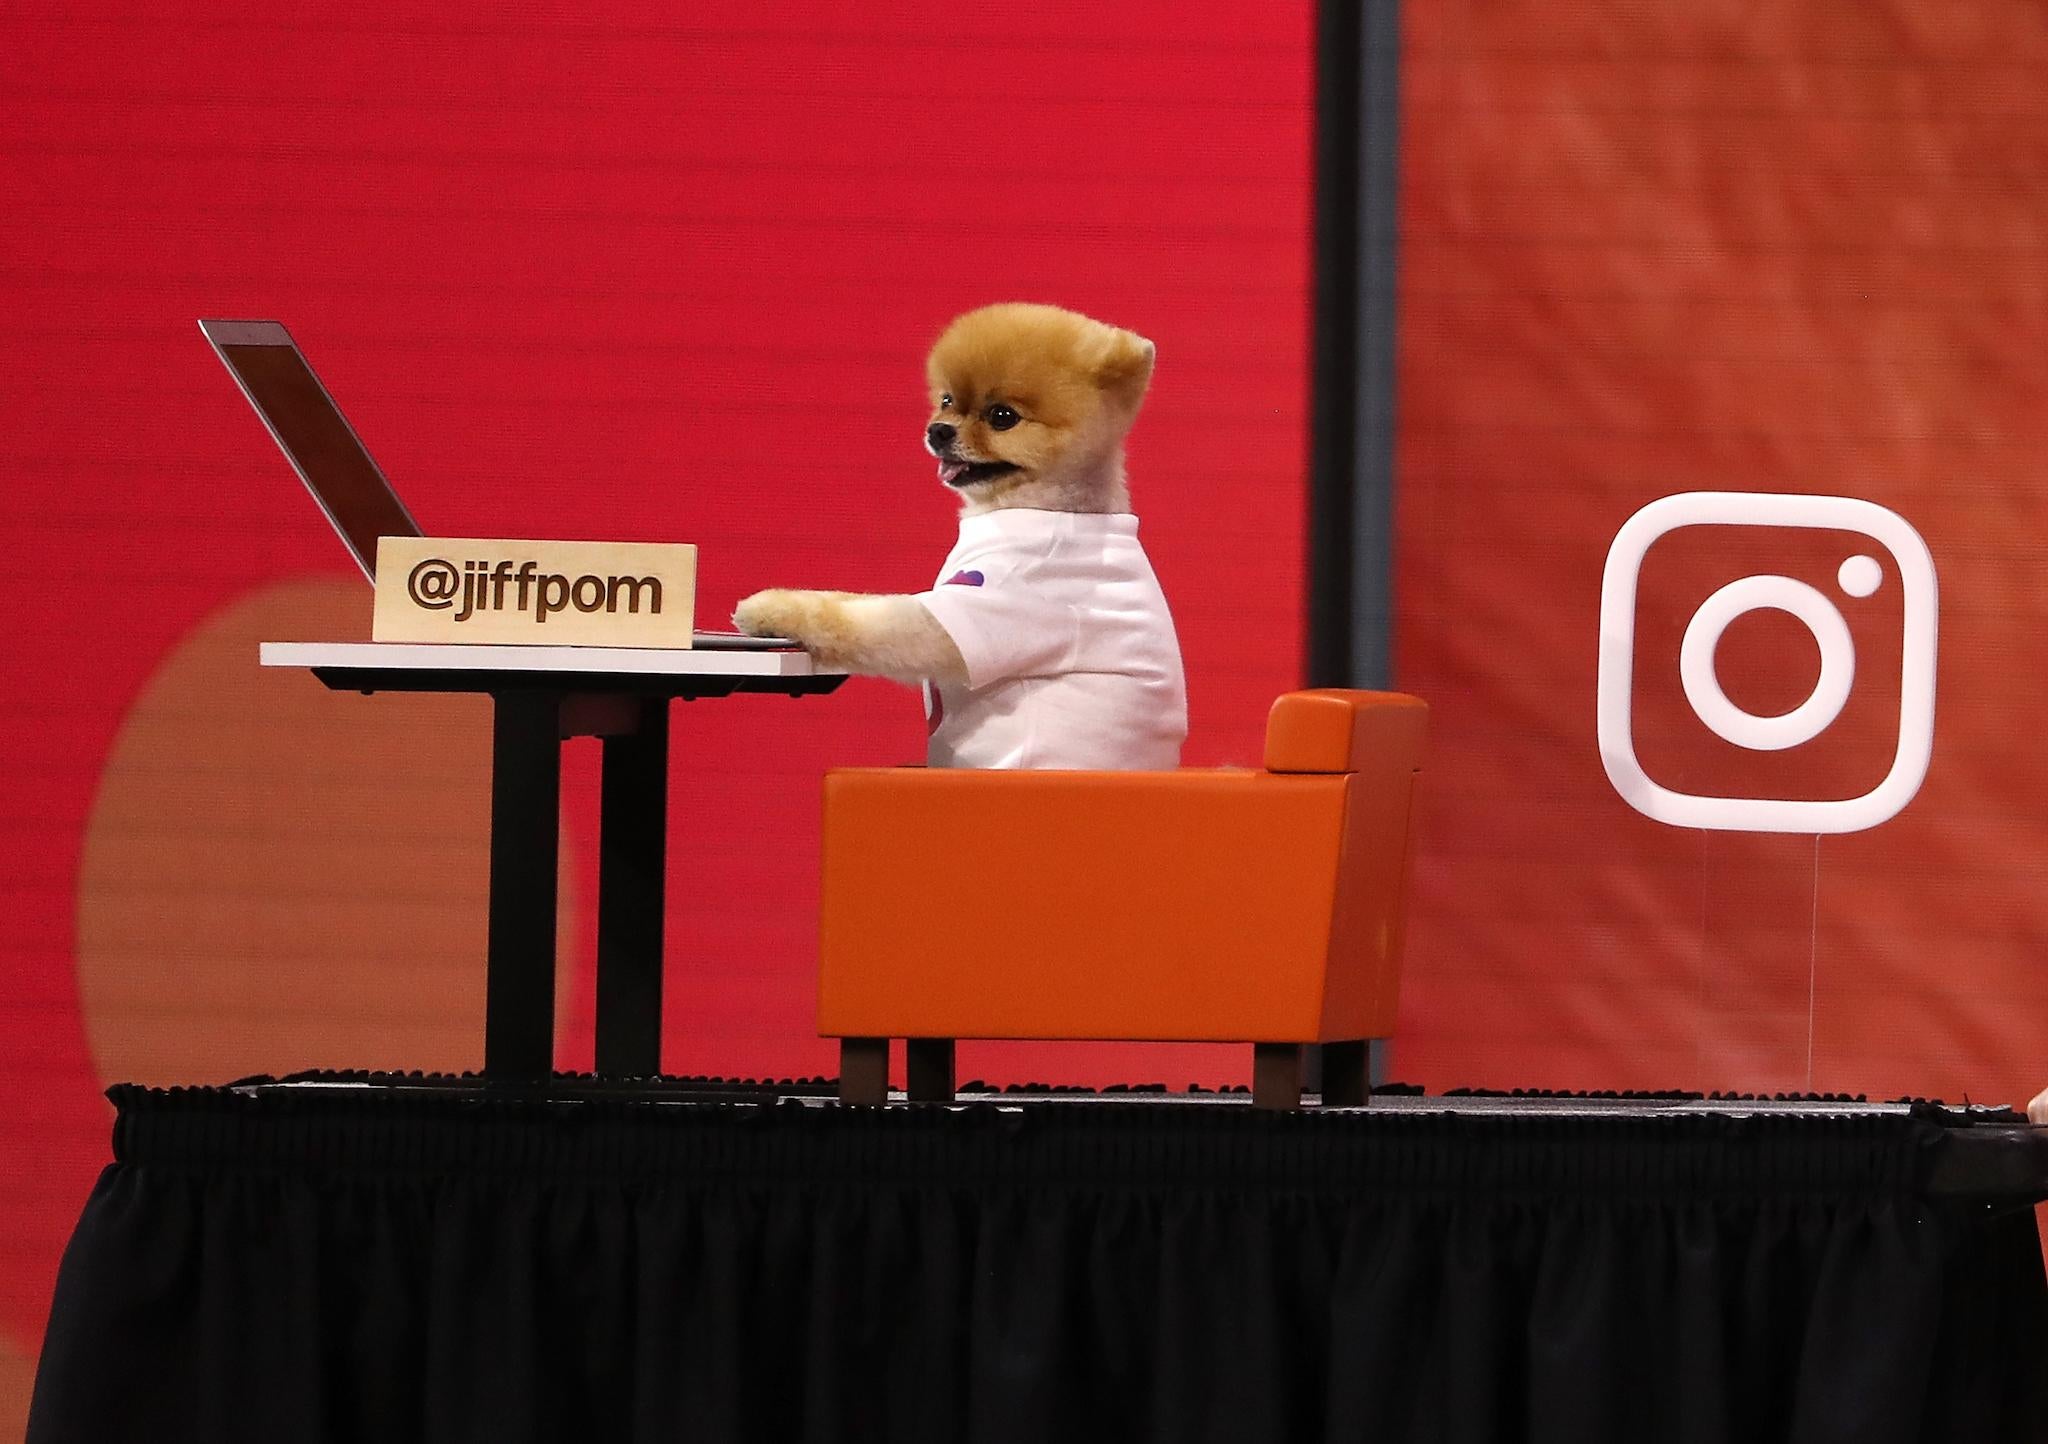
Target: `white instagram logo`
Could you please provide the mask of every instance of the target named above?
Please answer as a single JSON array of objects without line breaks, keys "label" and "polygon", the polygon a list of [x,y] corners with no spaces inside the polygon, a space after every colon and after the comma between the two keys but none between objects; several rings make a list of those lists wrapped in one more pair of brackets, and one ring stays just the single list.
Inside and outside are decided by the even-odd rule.
[{"label": "white instagram logo", "polygon": [[[1603,766],[1616,791],[1637,811],[1669,825],[1719,830],[1824,834],[1862,831],[1890,819],[1910,801],[1923,782],[1932,753],[1938,589],[1931,554],[1916,529],[1895,513],[1869,501],[1842,497],[1730,492],[1693,492],[1664,497],[1642,508],[1621,527],[1610,547],[1603,575],[1597,693],[1597,736]],[[1670,531],[1704,524],[1825,529],[1860,533],[1888,551],[1902,596],[1902,638],[1898,743],[1891,770],[1874,790],[1849,800],[1816,800],[1707,796],[1675,792],[1650,779],[1636,757],[1632,730],[1635,612],[1641,562],[1652,543]],[[1804,581],[1761,573],[1730,582],[1703,602],[1686,627],[1680,650],[1680,678],[1685,695],[1701,722],[1723,739],[1746,750],[1775,751],[1807,743],[1836,720],[1854,685],[1855,648],[1843,615],[1827,595]],[[1715,648],[1734,619],[1758,608],[1785,611],[1807,626],[1821,650],[1820,676],[1807,700],[1779,717],[1749,713],[1728,700],[1715,672]],[[1886,568],[1875,556],[1857,554],[1841,562],[1836,583],[1850,597],[1869,597],[1884,583]]]}]

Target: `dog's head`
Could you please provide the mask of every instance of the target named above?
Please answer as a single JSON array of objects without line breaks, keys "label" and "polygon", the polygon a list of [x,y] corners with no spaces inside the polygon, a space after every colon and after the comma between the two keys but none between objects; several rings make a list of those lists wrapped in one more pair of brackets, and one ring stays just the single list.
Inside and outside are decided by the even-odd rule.
[{"label": "dog's head", "polygon": [[937,458],[939,479],[975,505],[1042,504],[1062,509],[1104,509],[1121,491],[1120,445],[1138,413],[1152,373],[1155,347],[1136,334],[1057,307],[1014,303],[990,306],[964,314],[951,323],[930,352],[927,373],[933,410],[925,431],[926,448]]}]

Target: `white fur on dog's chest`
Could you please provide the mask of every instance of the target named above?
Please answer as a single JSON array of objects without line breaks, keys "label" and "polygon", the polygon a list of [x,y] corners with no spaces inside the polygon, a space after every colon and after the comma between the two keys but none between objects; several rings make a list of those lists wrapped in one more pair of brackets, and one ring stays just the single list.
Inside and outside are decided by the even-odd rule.
[{"label": "white fur on dog's chest", "polygon": [[959,539],[930,591],[916,597],[950,635],[967,666],[967,686],[925,685],[932,767],[1157,769],[1177,767],[1187,728],[1182,660],[1169,609],[1137,536],[1136,516],[1006,509],[962,518]]}]

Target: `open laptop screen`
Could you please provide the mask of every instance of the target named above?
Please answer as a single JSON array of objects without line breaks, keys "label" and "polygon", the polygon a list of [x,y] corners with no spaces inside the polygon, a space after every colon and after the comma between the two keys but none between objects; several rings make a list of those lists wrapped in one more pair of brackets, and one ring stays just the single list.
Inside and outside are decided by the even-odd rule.
[{"label": "open laptop screen", "polygon": [[419,536],[420,531],[282,325],[273,321],[201,320],[200,327],[367,575],[374,581],[377,541],[382,535]]}]

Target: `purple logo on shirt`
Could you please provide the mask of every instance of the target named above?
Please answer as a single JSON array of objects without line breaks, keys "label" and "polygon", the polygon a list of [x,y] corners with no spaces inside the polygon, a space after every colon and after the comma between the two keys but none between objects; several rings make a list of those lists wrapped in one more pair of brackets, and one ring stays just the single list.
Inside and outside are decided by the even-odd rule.
[{"label": "purple logo on shirt", "polygon": [[976,587],[983,586],[985,579],[983,573],[978,570],[963,570],[957,572],[946,580],[945,585],[960,585]]}]

